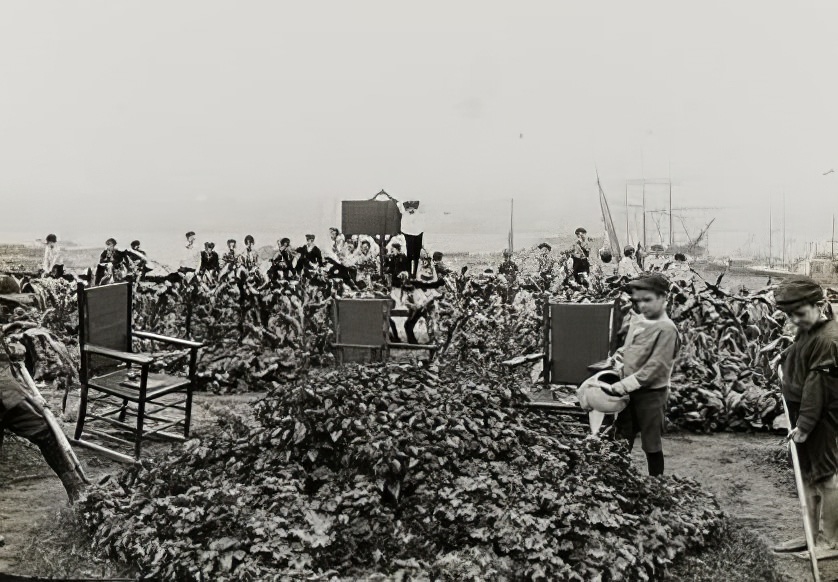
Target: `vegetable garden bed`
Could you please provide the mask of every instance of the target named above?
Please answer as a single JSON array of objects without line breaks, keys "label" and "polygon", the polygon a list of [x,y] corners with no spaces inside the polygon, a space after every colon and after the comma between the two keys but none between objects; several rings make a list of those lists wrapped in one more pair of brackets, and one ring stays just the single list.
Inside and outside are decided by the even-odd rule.
[{"label": "vegetable garden bed", "polygon": [[[137,328],[183,337],[188,316],[192,336],[207,343],[199,359],[199,375],[206,388],[217,392],[263,390],[293,381],[303,361],[316,367],[331,366],[335,360],[329,347],[332,335],[330,296],[345,294],[341,284],[325,280],[309,286],[292,285],[255,294],[243,303],[234,285],[213,289],[198,287],[190,291],[170,283],[140,283],[136,294],[135,313]],[[674,370],[668,418],[675,425],[694,431],[781,429],[783,417],[775,364],[792,339],[783,314],[774,308],[771,287],[745,296],[733,296],[714,284],[698,280],[673,292],[669,310],[684,339]],[[621,280],[596,280],[590,290],[561,282],[558,276],[546,290],[541,279],[527,272],[534,268],[532,256],[522,253],[522,276],[510,302],[507,286],[499,280],[464,275],[451,278],[444,297],[437,304],[435,311],[437,343],[442,346],[439,355],[443,361],[474,362],[497,370],[503,360],[542,350],[541,315],[543,301],[607,301],[622,296]],[[66,381],[76,375],[67,362],[77,360],[75,289],[64,281],[36,281],[35,286],[48,310],[41,314],[17,310],[17,318],[33,320],[51,330],[67,346],[71,359],[58,355],[35,329],[20,339],[28,346],[37,379]],[[173,370],[186,366],[186,354],[174,351],[163,358],[163,367]],[[382,296],[383,290],[375,289],[364,295]]]},{"label": "vegetable garden bed", "polygon": [[80,511],[99,548],[118,560],[135,563],[150,578],[213,580],[276,580],[297,576],[356,578],[464,579],[639,580],[660,578],[674,559],[707,543],[723,524],[718,504],[693,482],[677,478],[649,479],[634,472],[621,444],[557,435],[549,415],[518,409],[523,379],[503,379],[482,367],[457,365],[438,369],[391,365],[316,371],[295,386],[278,388],[256,405],[257,426],[228,420],[217,437],[190,441],[160,461],[130,470],[89,494]]}]

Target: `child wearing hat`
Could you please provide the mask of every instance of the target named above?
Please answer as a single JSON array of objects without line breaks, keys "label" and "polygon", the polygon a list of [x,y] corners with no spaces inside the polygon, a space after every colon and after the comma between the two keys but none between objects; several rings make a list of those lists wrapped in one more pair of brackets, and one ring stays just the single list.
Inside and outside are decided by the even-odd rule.
[{"label": "child wearing hat", "polygon": [[296,253],[298,257],[296,267],[298,274],[308,277],[317,269],[321,267],[323,263],[323,257],[320,249],[315,245],[315,234],[305,234],[306,244],[296,249]]},{"label": "child wearing hat", "polygon": [[42,269],[42,277],[49,277],[60,278],[63,274],[63,264],[61,260],[61,254],[58,245],[57,236],[54,234],[48,234],[46,239]]},{"label": "child wearing hat", "polygon": [[621,277],[626,277],[633,278],[641,275],[642,271],[639,266],[635,257],[635,247],[628,245],[623,248],[624,256],[619,262],[617,274]]},{"label": "child wearing hat", "polygon": [[194,231],[188,231],[185,236],[187,242],[183,248],[181,255],[179,268],[178,270],[181,274],[186,275],[197,272],[200,268],[200,251],[195,244],[196,234]]},{"label": "child wearing hat", "polygon": [[631,320],[625,344],[621,349],[622,365],[616,365],[622,380],[612,385],[602,384],[603,391],[616,396],[629,395],[629,403],[617,417],[615,425],[617,437],[627,441],[631,451],[638,432],[641,436],[641,444],[647,458],[648,470],[651,476],[663,475],[664,469],[664,457],[662,447],[662,436],[665,420],[665,413],[675,356],[680,346],[680,340],[677,328],[666,312],[669,283],[662,275],[646,275],[629,282],[633,300],[640,314]]},{"label": "child wearing hat", "polygon": [[577,283],[588,286],[588,277],[590,270],[590,262],[589,258],[591,249],[589,241],[587,239],[587,230],[579,226],[575,231],[576,240],[573,246],[571,254],[573,261],[573,276]]},{"label": "child wearing hat", "polygon": [[[792,425],[790,436],[797,446],[810,520],[815,530],[822,528],[822,537],[819,544],[824,543],[832,548],[838,547],[838,324],[831,315],[831,310],[825,300],[823,290],[813,279],[798,276],[783,281],[774,292],[777,307],[786,313],[798,330],[795,339],[782,364],[783,380],[782,391]],[[775,551],[798,551],[806,548],[805,538],[778,545]]]},{"label": "child wearing hat", "polygon": [[124,252],[116,249],[117,241],[113,238],[106,239],[106,248],[100,255],[99,262],[97,266],[94,281],[94,285],[98,286],[102,284],[121,280],[127,268],[127,260]]},{"label": "child wearing hat", "polygon": [[219,282],[234,274],[238,263],[237,241],[233,238],[227,240],[227,251],[220,257],[220,265],[221,267],[218,276],[218,280]]}]

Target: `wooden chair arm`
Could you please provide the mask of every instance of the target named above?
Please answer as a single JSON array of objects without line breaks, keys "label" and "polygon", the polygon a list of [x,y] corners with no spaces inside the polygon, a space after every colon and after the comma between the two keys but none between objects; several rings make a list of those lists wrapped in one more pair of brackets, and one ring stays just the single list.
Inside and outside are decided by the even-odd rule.
[{"label": "wooden chair arm", "polygon": [[434,351],[439,349],[439,346],[432,344],[412,344],[408,343],[388,342],[387,346],[392,349],[403,350],[427,350]]},{"label": "wooden chair arm", "polygon": [[387,344],[383,343],[379,345],[357,344],[345,343],[331,343],[330,345],[334,348],[346,348],[369,349],[384,349]]},{"label": "wooden chair arm", "polygon": [[513,368],[523,364],[532,362],[536,362],[543,359],[545,355],[544,353],[536,353],[520,356],[501,362],[501,365],[506,367]]},{"label": "wooden chair arm", "polygon": [[196,349],[204,347],[203,343],[184,339],[165,336],[149,332],[137,330],[133,330],[132,333],[134,337],[175,345],[187,348]]},{"label": "wooden chair arm", "polygon": [[151,364],[154,360],[153,358],[145,355],[115,350],[94,345],[86,344],[83,348],[85,352],[133,364],[145,366]]}]

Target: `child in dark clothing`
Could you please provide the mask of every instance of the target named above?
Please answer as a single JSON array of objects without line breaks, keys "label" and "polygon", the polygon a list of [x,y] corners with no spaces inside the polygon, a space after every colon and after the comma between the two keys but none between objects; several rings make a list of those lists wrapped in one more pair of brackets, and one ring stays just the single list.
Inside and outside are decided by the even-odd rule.
[{"label": "child in dark clothing", "polygon": [[680,345],[678,330],[666,313],[669,281],[661,275],[647,275],[634,280],[629,285],[632,291],[632,300],[637,306],[640,315],[633,318],[630,323],[625,345],[618,352],[622,357],[622,363],[616,366],[622,379],[614,385],[602,384],[603,391],[616,396],[629,395],[629,405],[617,416],[615,427],[618,437],[627,440],[631,451],[638,431],[641,436],[642,447],[647,456],[649,475],[656,476],[664,473],[664,458],[662,448],[662,434],[664,427],[666,406],[674,360]]},{"label": "child in dark clothing", "polygon": [[[821,529],[818,547],[838,548],[838,324],[828,311],[823,289],[813,280],[807,277],[794,277],[783,281],[774,292],[777,307],[789,315],[789,319],[799,330],[782,364],[782,392],[792,425],[791,437],[797,448],[810,522],[816,532]],[[776,546],[775,551],[796,551],[806,549],[805,537]]]}]

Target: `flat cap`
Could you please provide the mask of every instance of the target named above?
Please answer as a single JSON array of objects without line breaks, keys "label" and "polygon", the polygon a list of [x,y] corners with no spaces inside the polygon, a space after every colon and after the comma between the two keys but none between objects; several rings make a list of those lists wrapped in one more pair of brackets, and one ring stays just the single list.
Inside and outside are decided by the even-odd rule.
[{"label": "flat cap", "polygon": [[782,281],[774,292],[774,297],[778,308],[785,310],[792,310],[804,303],[809,302],[816,302],[824,299],[824,290],[819,284],[809,277],[801,276],[796,276]]},{"label": "flat cap", "polygon": [[647,275],[643,275],[631,281],[628,285],[629,288],[633,290],[646,290],[661,293],[667,293],[670,288],[670,283],[668,279],[662,275],[658,274],[649,274]]}]

